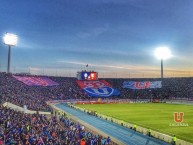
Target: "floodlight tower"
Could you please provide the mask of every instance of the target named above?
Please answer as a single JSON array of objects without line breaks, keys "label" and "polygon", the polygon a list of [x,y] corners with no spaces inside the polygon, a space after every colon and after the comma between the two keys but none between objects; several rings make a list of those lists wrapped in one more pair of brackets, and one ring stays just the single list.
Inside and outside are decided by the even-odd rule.
[{"label": "floodlight tower", "polygon": [[17,43],[17,39],[18,41],[17,35],[9,33],[6,33],[3,38],[5,44],[8,45],[8,60],[7,73],[10,73],[10,68],[11,54],[11,46],[15,46]]},{"label": "floodlight tower", "polygon": [[159,59],[161,60],[161,79],[163,79],[163,60],[167,59],[171,57],[171,52],[169,48],[167,47],[160,47],[156,48],[155,52],[155,56]]}]

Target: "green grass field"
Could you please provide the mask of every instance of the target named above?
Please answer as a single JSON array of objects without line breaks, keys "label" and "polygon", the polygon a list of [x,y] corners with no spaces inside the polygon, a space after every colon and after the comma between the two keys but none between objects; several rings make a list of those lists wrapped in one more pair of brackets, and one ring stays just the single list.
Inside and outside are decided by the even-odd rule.
[{"label": "green grass field", "polygon": [[[148,104],[150,103],[142,104],[103,104],[81,105],[76,105],[78,106],[89,110],[96,111],[99,113],[131,123],[134,123],[140,126],[148,128],[173,136],[174,134],[179,138],[193,143],[193,106],[188,105],[168,104],[154,103]],[[173,114],[175,112],[184,112],[184,119],[183,123],[188,123],[189,126],[170,126],[171,122],[175,124]]]}]

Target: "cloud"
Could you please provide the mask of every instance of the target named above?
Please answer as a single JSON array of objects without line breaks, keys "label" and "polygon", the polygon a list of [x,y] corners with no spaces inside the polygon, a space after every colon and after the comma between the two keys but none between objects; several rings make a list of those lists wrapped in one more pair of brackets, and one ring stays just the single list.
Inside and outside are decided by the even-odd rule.
[{"label": "cloud", "polygon": [[72,61],[58,60],[57,63],[65,63],[69,64],[82,65],[86,65],[88,63],[80,62]]},{"label": "cloud", "polygon": [[[160,69],[148,66],[144,66],[130,65],[112,65],[104,64],[90,63],[89,66],[96,67],[102,69],[119,69],[124,70],[139,71],[153,71],[151,70],[157,71]],[[77,61],[70,61],[62,60],[58,60],[57,63],[64,63],[68,64],[79,65],[85,66],[89,63]]]},{"label": "cloud", "polygon": [[[160,73],[160,67],[158,66],[153,66],[135,65],[129,65],[125,64],[121,65],[114,65],[104,64],[90,63],[78,61],[74,61],[58,60],[57,63],[62,64],[67,64],[76,65],[80,66],[84,68],[88,64],[91,70],[93,68],[99,72],[121,72],[119,73],[123,72],[142,73],[150,73],[148,74],[156,73]],[[165,73],[189,73],[193,71],[192,69],[190,69],[185,71],[182,69],[178,69],[167,67],[165,67],[164,70]]]},{"label": "cloud", "polygon": [[34,67],[29,67],[29,72],[32,74],[39,74],[41,70],[40,68]]},{"label": "cloud", "polygon": [[34,67],[30,67],[28,68],[32,71],[39,71],[40,69],[41,68]]},{"label": "cloud", "polygon": [[110,26],[105,24],[103,27],[98,27],[85,31],[84,31],[77,33],[77,35],[79,38],[83,38],[96,37],[102,34],[107,31],[108,31],[109,27]]}]

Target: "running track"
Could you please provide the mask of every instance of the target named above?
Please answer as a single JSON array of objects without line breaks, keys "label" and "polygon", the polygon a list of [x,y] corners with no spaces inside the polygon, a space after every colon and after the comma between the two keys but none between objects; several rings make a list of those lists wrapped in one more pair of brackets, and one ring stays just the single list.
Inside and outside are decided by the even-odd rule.
[{"label": "running track", "polygon": [[60,103],[62,104],[56,104],[55,106],[65,111],[65,112],[74,116],[86,123],[93,126],[99,130],[109,135],[110,136],[115,138],[120,141],[126,145],[169,145],[169,144],[160,140],[150,137],[134,131],[130,129],[124,127],[106,120],[102,119],[99,118],[80,111],[69,107],[67,105]]}]

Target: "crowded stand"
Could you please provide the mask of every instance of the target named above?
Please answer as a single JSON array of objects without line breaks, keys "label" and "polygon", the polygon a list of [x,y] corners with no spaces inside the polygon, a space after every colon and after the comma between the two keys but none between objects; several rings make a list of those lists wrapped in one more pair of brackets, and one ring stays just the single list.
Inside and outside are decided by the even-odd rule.
[{"label": "crowded stand", "polygon": [[[180,99],[186,98],[190,98],[190,100],[193,96],[193,78],[163,78],[162,80],[157,78],[139,78],[135,79],[131,78],[132,79],[106,79],[107,81],[120,91],[120,97],[126,99],[167,99],[171,99],[182,98]],[[146,82],[151,81],[149,82],[157,81],[161,81],[162,87],[160,88],[155,88],[137,89],[131,89],[123,88],[123,82],[125,81],[141,81]]]},{"label": "crowded stand", "polygon": [[9,102],[22,107],[26,105],[28,109],[33,110],[40,111],[50,111],[50,109],[46,103],[44,102],[50,100],[54,100],[61,99],[59,100],[70,99],[84,99],[89,98],[86,94],[82,92],[80,88],[76,85],[75,78],[54,77],[49,77],[54,81],[55,81],[60,84],[57,86],[41,87],[43,86],[29,86],[15,79],[11,74],[1,73],[0,74],[0,95],[1,99],[5,102]]},{"label": "crowded stand", "polygon": [[[1,101],[5,102],[9,102],[22,107],[25,105],[27,106],[27,109],[38,111],[51,111],[50,107],[44,101],[55,100],[80,99],[92,99],[87,92],[83,91],[79,86],[76,78],[64,77],[55,77],[53,76],[48,78],[58,83],[58,85],[52,86],[29,86],[16,79],[10,74],[0,73],[0,93]],[[193,95],[193,78],[164,78],[163,80],[159,79],[145,79],[147,78],[139,79],[110,79],[108,78],[103,80],[114,88],[116,88],[120,93],[115,96],[109,96],[105,98],[114,99],[162,99],[183,98],[191,98]],[[160,81],[162,86],[159,88],[134,89],[124,88],[123,85],[123,81],[151,81],[149,82]],[[103,96],[95,96],[94,98],[100,97],[103,98]],[[24,75],[19,75],[22,76]]]},{"label": "crowded stand", "polygon": [[68,116],[63,115],[60,117],[60,121],[57,121],[56,117],[51,117],[49,118],[44,115],[34,114],[23,114],[25,113],[15,111],[2,106],[0,106],[0,144],[5,144],[30,145],[28,144],[35,145],[84,145],[88,144],[89,145],[93,145],[110,144],[111,140],[110,137],[104,138],[103,137],[99,135],[95,135],[92,133],[84,129],[84,127],[79,124],[74,122],[66,117]]}]

